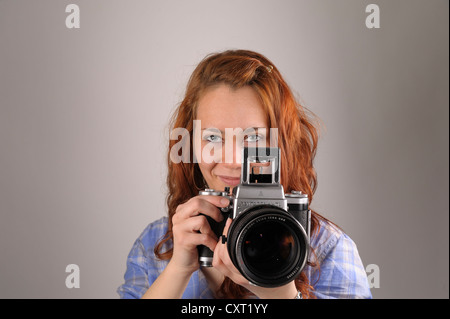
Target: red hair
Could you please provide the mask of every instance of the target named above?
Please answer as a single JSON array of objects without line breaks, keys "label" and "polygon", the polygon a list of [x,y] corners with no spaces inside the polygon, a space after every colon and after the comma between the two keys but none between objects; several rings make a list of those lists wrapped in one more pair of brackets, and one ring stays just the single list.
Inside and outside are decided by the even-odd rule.
[{"label": "red hair", "polygon": [[[244,50],[230,50],[220,53],[210,55],[200,62],[192,74],[188,83],[184,99],[176,110],[172,117],[170,129],[179,127],[188,129],[191,139],[193,135],[193,125],[199,100],[206,89],[218,84],[225,84],[235,89],[249,86],[255,90],[266,112],[269,126],[278,129],[278,146],[281,150],[281,166],[280,179],[285,191],[299,190],[308,195],[311,204],[317,185],[317,178],[313,163],[316,152],[318,139],[318,128],[315,116],[296,101],[290,89],[273,63],[262,55],[255,52]],[[191,157],[189,162],[173,163],[170,157],[170,150],[178,141],[170,139],[168,151],[168,169],[167,182],[168,190],[167,201],[169,220],[168,230],[164,238],[154,247],[155,255],[161,259],[170,259],[172,255],[172,250],[160,252],[162,245],[173,238],[172,229],[172,218],[175,213],[177,206],[198,194],[199,190],[204,188],[204,180],[197,163],[193,163],[192,140],[190,144],[190,151]],[[243,298],[249,295],[249,291],[226,278],[216,294],[225,298]],[[303,271],[295,280],[295,284],[305,298],[313,298],[312,287]],[[319,229],[319,219],[325,219],[312,210],[311,235]],[[308,262],[311,267],[318,267],[313,263]]]}]

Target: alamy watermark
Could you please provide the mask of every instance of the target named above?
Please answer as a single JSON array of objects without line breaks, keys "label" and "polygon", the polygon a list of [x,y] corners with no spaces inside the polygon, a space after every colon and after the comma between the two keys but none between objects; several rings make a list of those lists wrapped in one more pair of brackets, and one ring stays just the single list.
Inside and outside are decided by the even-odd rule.
[{"label": "alamy watermark", "polygon": [[[365,24],[368,29],[380,29],[380,7],[376,4],[368,4],[365,8],[365,12],[370,14],[366,15]],[[65,9],[65,13],[70,13],[66,17],[65,24],[68,29],[80,29],[80,7],[76,4],[68,4]]]},{"label": "alamy watermark", "polygon": [[[76,288],[80,288],[80,267],[76,264],[70,264],[66,266],[66,273],[70,273],[66,276],[65,284],[68,289]],[[380,288],[380,269],[378,265],[374,264],[370,264],[365,267],[365,271],[367,276],[369,287],[370,289],[376,288]]]},{"label": "alamy watermark", "polygon": [[66,6],[65,13],[69,13],[66,17],[65,23],[67,28],[70,29],[79,29],[80,27],[80,9],[78,5],[74,4],[70,4]]},{"label": "alamy watermark", "polygon": [[80,288],[80,269],[78,265],[76,264],[70,264],[66,266],[66,273],[70,274],[66,277],[65,284],[68,289],[76,288]]},{"label": "alamy watermark", "polygon": [[369,14],[366,18],[365,23],[367,28],[370,29],[379,29],[380,27],[380,9],[378,5],[374,4],[370,4],[366,6],[366,13],[370,13]]},{"label": "alamy watermark", "polygon": [[170,149],[170,158],[172,162],[177,164],[181,162],[186,163],[191,163],[191,140],[193,149],[192,160],[193,163],[236,163],[241,164],[241,151],[244,146],[249,146],[261,148],[268,146],[274,148],[278,147],[278,128],[270,128],[269,133],[266,127],[250,127],[245,129],[239,128],[226,128],[222,130],[212,127],[202,128],[201,124],[201,120],[194,120],[193,125],[192,138],[189,131],[185,128],[179,127],[173,129],[170,133],[170,140],[178,140]]},{"label": "alamy watermark", "polygon": [[366,272],[369,285],[369,288],[380,288],[380,269],[378,265],[374,264],[370,264],[366,266],[365,270]]}]

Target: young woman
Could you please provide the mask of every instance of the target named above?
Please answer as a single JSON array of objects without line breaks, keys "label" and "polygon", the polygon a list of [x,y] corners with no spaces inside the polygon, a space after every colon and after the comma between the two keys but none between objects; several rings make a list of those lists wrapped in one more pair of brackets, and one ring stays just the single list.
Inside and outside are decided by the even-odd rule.
[{"label": "young woman", "polygon": [[[240,149],[245,146],[252,146],[264,142],[268,144],[273,143],[269,136],[270,128],[276,128],[277,145],[281,151],[280,181],[286,193],[299,190],[308,195],[311,204],[317,183],[313,162],[317,146],[318,132],[311,114],[295,100],[294,96],[274,64],[262,55],[251,51],[233,50],[207,56],[196,68],[189,81],[184,99],[175,112],[171,125],[171,129],[182,128],[186,133],[182,151],[189,150],[188,155],[183,154],[182,160],[174,160],[173,148],[181,140],[170,140],[168,152],[167,200],[168,216],[151,223],[135,242],[128,257],[124,283],[117,290],[121,298],[248,298],[372,298],[365,271],[354,242],[335,225],[313,210],[311,220],[311,249],[307,265],[299,276],[286,285],[274,288],[258,287],[249,283],[234,266],[229,257],[226,245],[220,243],[207,222],[206,215],[220,222],[223,218],[219,208],[229,205],[228,200],[218,196],[198,195],[200,190],[207,188],[222,190],[226,187],[232,188],[239,184],[241,171]],[[214,251],[213,268],[199,267],[197,245],[205,245]],[[230,138],[226,133],[231,129],[237,133]],[[228,219],[224,232],[228,229],[232,219]],[[196,132],[201,135],[194,138]]]}]

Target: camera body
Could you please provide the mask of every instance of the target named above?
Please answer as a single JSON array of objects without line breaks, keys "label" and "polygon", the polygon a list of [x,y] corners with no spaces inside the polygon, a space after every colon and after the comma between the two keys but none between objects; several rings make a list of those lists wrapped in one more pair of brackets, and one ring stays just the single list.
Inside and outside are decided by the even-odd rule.
[{"label": "camera body", "polygon": [[[310,225],[311,213],[309,209],[308,196],[298,191],[293,191],[289,194],[284,193],[283,186],[279,183],[280,161],[280,148],[243,148],[243,161],[241,171],[241,183],[233,188],[231,195],[227,186],[224,191],[218,191],[211,189],[200,190],[200,195],[224,196],[230,200],[230,206],[221,209],[225,217],[233,219],[226,237],[226,242],[229,255],[234,265],[251,284],[263,287],[274,287],[281,286],[290,282],[300,273],[306,264],[309,253]],[[199,261],[201,266],[212,266],[213,252],[205,246],[199,246]],[[227,218],[219,224],[207,216],[211,227],[218,237],[222,235],[223,229]]]}]

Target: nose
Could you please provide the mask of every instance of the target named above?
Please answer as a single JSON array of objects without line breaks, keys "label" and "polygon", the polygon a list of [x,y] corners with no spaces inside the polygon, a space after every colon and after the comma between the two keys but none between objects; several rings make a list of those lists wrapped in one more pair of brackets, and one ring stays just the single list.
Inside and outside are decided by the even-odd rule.
[{"label": "nose", "polygon": [[230,167],[241,167],[242,159],[242,152],[243,146],[242,144],[236,136],[232,136],[231,138],[226,139],[222,149],[222,163],[223,163]]}]

